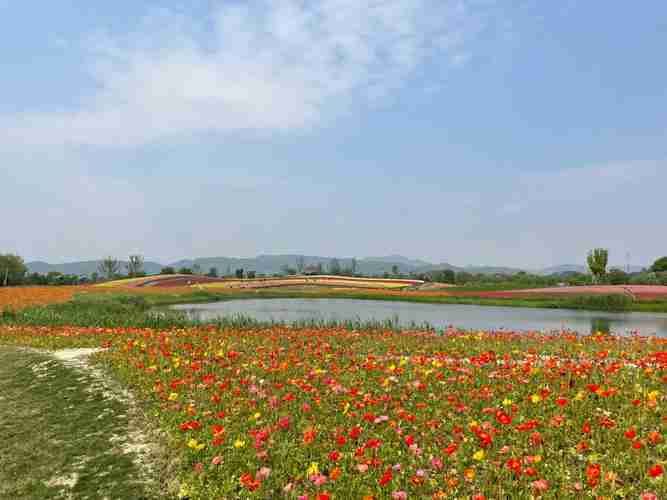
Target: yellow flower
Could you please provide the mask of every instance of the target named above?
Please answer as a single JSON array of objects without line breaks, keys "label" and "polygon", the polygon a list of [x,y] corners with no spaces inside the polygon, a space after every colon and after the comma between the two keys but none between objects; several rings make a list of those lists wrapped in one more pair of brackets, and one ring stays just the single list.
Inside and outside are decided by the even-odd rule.
[{"label": "yellow flower", "polygon": [[579,391],[575,397],[575,400],[580,401],[584,399],[585,395],[586,394],[582,391]]},{"label": "yellow flower", "polygon": [[537,403],[538,403],[542,400],[541,396],[537,394],[533,394],[531,397],[531,401],[536,404]]},{"label": "yellow flower", "polygon": [[196,451],[198,451],[204,448],[205,444],[204,443],[200,443],[195,439],[190,439],[187,444],[188,447]]},{"label": "yellow flower", "polygon": [[472,481],[475,477],[475,473],[474,469],[469,468],[464,471],[464,476],[468,481]]},{"label": "yellow flower", "polygon": [[168,400],[173,401],[177,400],[179,396],[178,393],[173,392],[169,394]]},{"label": "yellow flower", "polygon": [[246,443],[242,440],[240,439],[236,439],[233,445],[236,449],[244,447]]},{"label": "yellow flower", "polygon": [[481,461],[484,460],[485,456],[485,454],[484,450],[480,450],[474,453],[472,458],[477,461]]},{"label": "yellow flower", "polygon": [[312,462],[308,468],[306,472],[307,476],[316,475],[314,474],[319,474],[319,468],[317,463],[316,462]]},{"label": "yellow flower", "polygon": [[178,494],[178,498],[183,498],[181,499],[189,498],[192,493],[191,489],[186,483],[182,483],[179,490]]},{"label": "yellow flower", "polygon": [[651,401],[656,401],[660,395],[660,393],[658,390],[654,390],[654,391],[649,392],[647,398]]},{"label": "yellow flower", "polygon": [[350,403],[348,402],[346,402],[343,410],[343,414],[347,414],[350,408]]},{"label": "yellow flower", "polygon": [[507,398],[503,400],[502,405],[506,407],[509,406],[511,406],[513,403],[514,402],[510,399]]}]

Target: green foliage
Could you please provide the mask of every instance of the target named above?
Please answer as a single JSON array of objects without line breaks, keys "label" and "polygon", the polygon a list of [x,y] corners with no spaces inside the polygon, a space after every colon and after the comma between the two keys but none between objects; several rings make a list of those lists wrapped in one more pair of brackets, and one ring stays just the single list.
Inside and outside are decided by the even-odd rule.
[{"label": "green foliage", "polygon": [[341,266],[339,260],[336,258],[334,258],[330,261],[329,266],[329,274],[334,275],[339,275],[341,272]]},{"label": "green foliage", "polygon": [[107,279],[110,280],[114,279],[120,271],[120,262],[112,257],[108,256],[101,261],[98,267],[99,272]]},{"label": "green foliage", "polygon": [[126,266],[129,277],[138,277],[145,274],[143,270],[144,266],[144,260],[143,256],[139,255],[130,255]]},{"label": "green foliage", "polygon": [[18,285],[22,283],[27,270],[23,260],[20,256],[11,254],[0,255],[0,286]]},{"label": "green foliage", "polygon": [[651,271],[656,272],[667,272],[667,256],[657,259],[651,268]]},{"label": "green foliage", "polygon": [[612,268],[609,272],[607,276],[607,283],[614,285],[619,285],[628,284],[629,280],[629,275],[622,270],[617,268]]},{"label": "green foliage", "polygon": [[176,270],[172,267],[170,266],[166,266],[168,267],[163,267],[160,272],[161,275],[169,275],[176,274]]},{"label": "green foliage", "polygon": [[606,269],[608,262],[608,250],[603,248],[597,248],[590,251],[587,257],[587,262],[590,270],[593,275],[598,282],[602,280],[606,273]]},{"label": "green foliage", "polygon": [[633,307],[634,301],[630,296],[622,294],[612,294],[610,295],[588,295],[576,296],[568,299],[565,304],[574,309],[598,310],[605,311],[630,311]]}]

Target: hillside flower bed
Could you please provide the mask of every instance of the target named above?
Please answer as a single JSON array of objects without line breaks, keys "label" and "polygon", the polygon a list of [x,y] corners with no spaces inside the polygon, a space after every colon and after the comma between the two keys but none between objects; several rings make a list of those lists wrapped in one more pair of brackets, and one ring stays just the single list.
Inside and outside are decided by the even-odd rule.
[{"label": "hillside flower bed", "polygon": [[413,498],[558,498],[593,497],[664,498],[667,493],[667,400],[667,343],[665,339],[452,331],[440,335],[430,332],[351,331],[343,329],[300,329],[285,327],[216,330],[202,327],[177,330],[7,327],[0,327],[0,342],[50,348],[79,345],[104,346],[101,360],[151,406],[156,423],[170,435],[168,445],[180,463],[180,498],[408,499]]}]

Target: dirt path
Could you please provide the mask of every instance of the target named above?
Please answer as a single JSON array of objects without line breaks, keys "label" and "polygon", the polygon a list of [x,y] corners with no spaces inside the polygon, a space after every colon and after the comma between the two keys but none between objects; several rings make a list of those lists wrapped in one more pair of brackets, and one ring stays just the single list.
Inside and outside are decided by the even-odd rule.
[{"label": "dirt path", "polygon": [[158,487],[154,480],[155,472],[151,467],[154,451],[149,440],[137,425],[131,396],[116,385],[100,370],[89,364],[88,357],[95,349],[76,349],[57,351],[53,353],[2,347],[0,351],[0,438],[3,444],[0,456],[0,498],[53,499],[132,499],[155,498]]}]

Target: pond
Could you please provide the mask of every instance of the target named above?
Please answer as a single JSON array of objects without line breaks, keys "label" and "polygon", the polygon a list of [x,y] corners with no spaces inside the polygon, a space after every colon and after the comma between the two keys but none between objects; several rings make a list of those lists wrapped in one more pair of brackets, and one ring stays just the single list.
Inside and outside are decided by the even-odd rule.
[{"label": "pond", "polygon": [[343,299],[245,299],[201,304],[184,304],[171,307],[177,310],[184,311],[191,317],[205,321],[241,315],[261,321],[291,322],[304,320],[337,321],[350,320],[373,321],[396,320],[403,326],[428,324],[439,329],[451,326],[466,329],[497,330],[501,329],[526,331],[531,330],[549,331],[566,329],[585,334],[595,331],[612,332],[623,336],[635,332],[645,335],[656,335],[667,338],[667,314],[655,313],[615,313],[552,309],[542,309],[446,304],[430,304],[390,301]]}]

